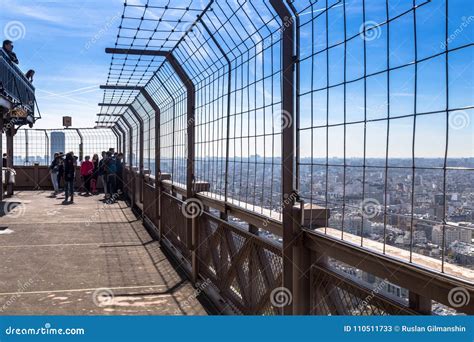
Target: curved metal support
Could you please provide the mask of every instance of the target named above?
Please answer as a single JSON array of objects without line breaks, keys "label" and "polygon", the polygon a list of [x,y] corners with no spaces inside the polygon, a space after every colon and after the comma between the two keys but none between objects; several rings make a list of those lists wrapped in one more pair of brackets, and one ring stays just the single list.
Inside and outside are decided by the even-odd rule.
[{"label": "curved metal support", "polygon": [[139,146],[140,152],[139,150],[140,155],[139,160],[139,172],[143,177],[144,165],[144,157],[143,159],[144,151],[144,123],[143,119],[133,106],[134,105],[129,105],[128,108],[133,115],[135,117],[139,124]]},{"label": "curved metal support", "polygon": [[111,129],[114,135],[116,136],[117,148],[118,151],[121,151],[121,140],[118,132],[115,126],[112,126]]},{"label": "curved metal support", "polygon": [[129,155],[128,159],[130,168],[132,168],[133,164],[133,128],[129,121],[124,117],[126,116],[123,116],[119,119],[122,119],[124,123],[127,127],[129,131]]},{"label": "curved metal support", "polygon": [[83,155],[83,141],[84,141],[82,133],[81,134],[80,129],[76,129],[76,131],[79,137],[80,137],[79,152],[79,161],[82,161],[84,156]]},{"label": "curved metal support", "polygon": [[[228,199],[228,189],[229,167],[229,162],[230,140],[230,124],[231,102],[231,95],[232,75],[232,71],[231,62],[224,50],[219,43],[203,20],[201,20],[201,24],[202,24],[205,30],[211,38],[211,39],[217,47],[224,58],[228,66],[227,94],[227,113],[226,118],[227,122],[226,127],[226,145],[225,168],[225,184],[224,195],[225,205],[227,205]],[[226,209],[225,216],[228,214]]]},{"label": "curved metal support", "polygon": [[[173,121],[172,122],[172,138],[173,144],[172,151],[172,155],[171,159],[174,160],[174,146],[175,130],[176,102],[175,98],[162,81],[158,76],[157,79],[170,98],[172,102]],[[171,166],[171,180],[173,180],[174,172],[174,161]]]},{"label": "curved metal support", "polygon": [[[139,55],[160,56],[165,57],[180,80],[183,84],[187,91],[187,161],[186,184],[186,200],[191,198],[195,195],[194,182],[194,168],[195,128],[195,86],[193,82],[171,51],[150,50],[124,49],[112,48],[107,48],[105,53],[110,53],[132,55]],[[188,248],[192,254],[192,269],[193,271],[192,278],[194,284],[197,279],[197,246],[195,238],[197,235],[197,227],[194,219],[187,219],[186,239]]]},{"label": "curved metal support", "polygon": [[48,134],[46,130],[43,130],[44,134],[45,134],[46,144],[46,149],[45,154],[48,166],[50,163],[50,159],[49,161],[50,153],[50,139]]},{"label": "curved metal support", "polygon": [[125,153],[127,148],[126,135],[124,128],[121,126],[120,121],[117,121],[115,124],[116,129],[120,132],[121,136],[121,151],[119,152]]},{"label": "curved metal support", "polygon": [[187,192],[187,198],[191,198],[194,194],[194,146],[195,138],[194,140],[195,117],[195,86],[193,82],[171,51],[153,50],[126,49],[118,48],[106,48],[105,53],[133,55],[139,55],[158,56],[165,57],[167,61],[171,66],[187,90],[187,149],[188,153],[187,158],[187,180],[186,184]]},{"label": "curved metal support", "polygon": [[161,166],[160,157],[161,159],[160,150],[161,147],[160,142],[160,132],[161,120],[160,115],[161,115],[159,106],[156,103],[152,97],[145,88],[141,88],[140,92],[153,109],[155,113],[155,174],[157,180],[161,174]]}]

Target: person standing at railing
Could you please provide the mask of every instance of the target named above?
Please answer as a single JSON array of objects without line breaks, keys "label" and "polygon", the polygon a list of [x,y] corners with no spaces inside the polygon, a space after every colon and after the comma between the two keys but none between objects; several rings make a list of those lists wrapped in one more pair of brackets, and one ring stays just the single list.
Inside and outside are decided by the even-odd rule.
[{"label": "person standing at railing", "polygon": [[103,186],[104,190],[105,197],[107,197],[107,181],[105,172],[105,168],[106,152],[104,151],[103,150],[101,154],[102,158],[99,162],[98,171],[99,180],[100,179]]},{"label": "person standing at railing", "polygon": [[116,159],[116,189],[118,194],[121,195],[123,194],[123,153],[118,153]]},{"label": "person standing at railing", "polygon": [[25,73],[25,76],[30,83],[34,82],[33,81],[34,75],[35,75],[35,71],[31,69],[29,70]]},{"label": "person standing at railing", "polygon": [[58,178],[59,166],[60,161],[59,163],[60,156],[59,158],[59,153],[55,153],[52,162],[49,167],[51,174],[51,179],[54,191],[54,196],[56,196],[59,192]]},{"label": "person standing at railing", "polygon": [[94,154],[92,159],[93,167],[94,167],[91,182],[92,194],[97,194],[97,183],[99,175],[99,158],[97,154]]},{"label": "person standing at railing", "polygon": [[[75,174],[76,164],[73,152],[68,152],[64,161],[65,190],[65,199],[62,204],[74,203],[74,186]],[[71,199],[69,203],[68,201],[69,197]]]},{"label": "person standing at railing", "polygon": [[63,152],[59,152],[58,163],[58,173],[57,177],[58,187],[59,191],[61,191],[61,182],[64,175],[64,154]]},{"label": "person standing at railing", "polygon": [[116,190],[116,171],[117,173],[116,159],[113,154],[113,153],[109,151],[106,155],[105,167],[105,171],[107,176],[107,190],[108,190],[106,198],[108,198],[111,202],[115,202]]},{"label": "person standing at railing", "polygon": [[11,62],[16,63],[14,64],[19,64],[19,61],[16,55],[13,51],[14,46],[11,40],[4,40],[2,46],[2,48],[5,54],[10,58]]},{"label": "person standing at railing", "polygon": [[91,193],[91,182],[94,170],[94,165],[90,160],[90,156],[85,156],[85,160],[81,163],[80,171],[83,181],[84,186],[86,190],[86,194],[88,197]]}]

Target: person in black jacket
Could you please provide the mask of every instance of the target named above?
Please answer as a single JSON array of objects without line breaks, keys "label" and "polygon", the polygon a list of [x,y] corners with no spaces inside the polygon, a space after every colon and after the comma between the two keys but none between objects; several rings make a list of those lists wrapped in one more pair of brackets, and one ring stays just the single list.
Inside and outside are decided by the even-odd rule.
[{"label": "person in black jacket", "polygon": [[116,159],[116,190],[119,195],[123,195],[123,155],[122,153],[118,153]]},{"label": "person in black jacket", "polygon": [[[62,204],[73,203],[74,201],[74,185],[75,175],[76,163],[73,152],[68,152],[64,161],[64,166],[65,188],[65,199]],[[67,201],[70,196],[71,201],[69,202]]]},{"label": "person in black jacket", "polygon": [[58,185],[58,191],[61,191],[62,187],[62,186],[61,182],[64,175],[64,154],[63,152],[59,152],[58,165],[57,181]]},{"label": "person in black jacket", "polygon": [[12,41],[8,40],[4,40],[2,46],[2,48],[4,52],[10,59],[13,63],[18,64],[20,64],[16,55],[13,51],[13,45]]}]

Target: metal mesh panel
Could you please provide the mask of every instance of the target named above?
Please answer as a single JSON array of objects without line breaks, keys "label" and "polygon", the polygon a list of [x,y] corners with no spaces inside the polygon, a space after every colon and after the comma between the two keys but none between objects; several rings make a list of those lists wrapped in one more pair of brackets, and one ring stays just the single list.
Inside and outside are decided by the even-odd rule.
[{"label": "metal mesh panel", "polygon": [[473,184],[473,140],[462,147],[460,139],[472,135],[472,97],[462,95],[470,86],[468,72],[472,67],[472,35],[460,34],[459,40],[451,37],[462,22],[462,6],[457,2],[439,1],[317,1],[299,1],[293,3],[299,31],[297,74],[298,78],[298,188],[303,200],[332,209],[326,226],[339,229],[341,239],[359,237],[359,244],[371,248],[375,247],[369,240],[382,243],[381,252],[388,252],[388,245],[408,251],[401,257],[410,262],[416,259],[416,254],[426,255],[443,261],[427,266],[445,272],[444,262],[468,265],[450,256],[454,248],[463,248],[442,237],[451,231],[457,231],[459,236],[472,234],[472,228],[460,228],[458,221],[473,222],[469,209],[460,203],[473,188],[461,189],[460,184]]},{"label": "metal mesh panel", "polygon": [[75,129],[57,130],[35,129],[20,129],[14,137],[14,165],[22,166],[23,165],[32,165],[36,163],[44,166],[50,164],[54,153],[59,152],[65,153],[72,151],[79,157],[81,141],[83,148],[83,158],[87,155],[91,157],[96,153],[100,155],[101,151],[106,151],[110,148],[117,149],[117,142],[116,137],[110,129]]}]

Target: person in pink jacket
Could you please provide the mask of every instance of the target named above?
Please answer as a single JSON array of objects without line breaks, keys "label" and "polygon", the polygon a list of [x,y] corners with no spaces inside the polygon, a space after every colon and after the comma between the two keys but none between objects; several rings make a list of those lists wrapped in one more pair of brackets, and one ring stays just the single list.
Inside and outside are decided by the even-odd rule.
[{"label": "person in pink jacket", "polygon": [[84,161],[81,164],[80,170],[81,176],[83,180],[84,186],[86,190],[86,195],[90,195],[91,193],[91,182],[93,175],[94,169],[94,165],[90,160],[90,156],[86,156]]}]

